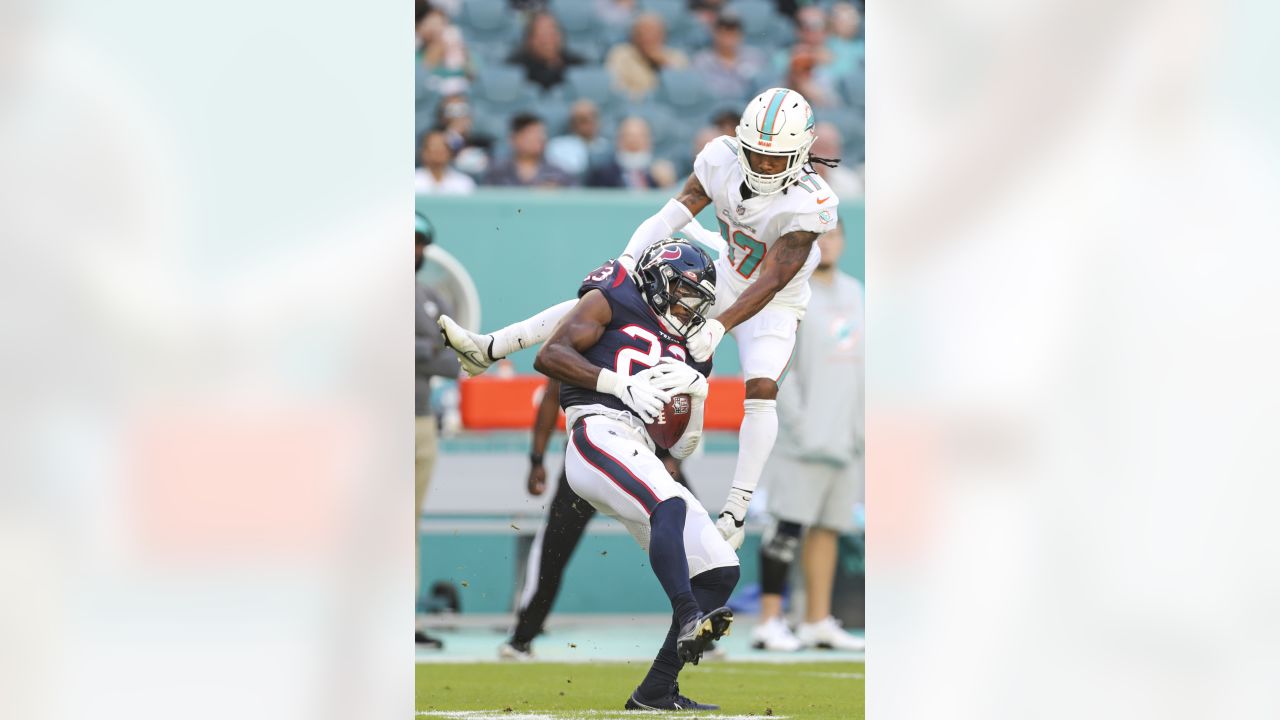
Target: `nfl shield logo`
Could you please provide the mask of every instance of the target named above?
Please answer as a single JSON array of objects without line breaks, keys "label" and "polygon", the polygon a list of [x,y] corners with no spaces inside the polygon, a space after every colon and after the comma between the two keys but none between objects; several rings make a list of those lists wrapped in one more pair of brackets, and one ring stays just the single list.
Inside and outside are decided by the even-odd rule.
[{"label": "nfl shield logo", "polygon": [[742,216],[745,212],[745,207],[740,204],[736,206],[736,211],[739,216]]},{"label": "nfl shield logo", "polygon": [[673,412],[678,415],[684,415],[689,413],[690,409],[690,396],[681,394],[674,397],[672,401]]}]

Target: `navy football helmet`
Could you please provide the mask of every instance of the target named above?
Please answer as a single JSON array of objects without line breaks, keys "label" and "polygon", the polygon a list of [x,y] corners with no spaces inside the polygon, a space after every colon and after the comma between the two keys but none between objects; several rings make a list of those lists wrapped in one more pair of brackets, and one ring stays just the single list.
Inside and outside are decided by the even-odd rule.
[{"label": "navy football helmet", "polygon": [[654,244],[642,253],[636,265],[638,284],[648,304],[670,330],[687,338],[701,328],[715,299],[716,272],[714,263],[703,250],[682,239],[668,238]]}]

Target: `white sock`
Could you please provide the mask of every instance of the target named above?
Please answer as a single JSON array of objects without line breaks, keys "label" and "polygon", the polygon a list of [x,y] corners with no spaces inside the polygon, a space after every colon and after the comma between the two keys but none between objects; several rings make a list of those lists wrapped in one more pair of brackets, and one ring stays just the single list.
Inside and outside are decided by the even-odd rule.
[{"label": "white sock", "polygon": [[493,338],[492,346],[488,349],[494,360],[499,359],[517,351],[535,346],[549,338],[557,324],[564,318],[577,303],[577,300],[568,300],[553,306],[527,319],[507,326],[491,334]]},{"label": "white sock", "polygon": [[744,417],[740,428],[739,441],[739,452],[732,485],[734,489],[748,493],[755,491],[776,440],[778,428],[775,400],[745,399],[744,404]]}]

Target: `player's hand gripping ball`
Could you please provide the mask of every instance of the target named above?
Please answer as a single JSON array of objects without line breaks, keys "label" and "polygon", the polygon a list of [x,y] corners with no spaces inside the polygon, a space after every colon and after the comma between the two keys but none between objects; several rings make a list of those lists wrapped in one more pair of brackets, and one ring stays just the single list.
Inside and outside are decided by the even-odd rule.
[{"label": "player's hand gripping ball", "polygon": [[692,399],[689,394],[677,394],[663,406],[654,422],[646,424],[647,431],[657,446],[668,450],[677,443],[687,428],[691,417]]}]

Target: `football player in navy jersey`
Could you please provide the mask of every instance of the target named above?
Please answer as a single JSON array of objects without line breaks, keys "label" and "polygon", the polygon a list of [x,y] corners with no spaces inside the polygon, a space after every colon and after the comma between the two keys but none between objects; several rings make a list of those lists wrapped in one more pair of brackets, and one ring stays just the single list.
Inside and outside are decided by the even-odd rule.
[{"label": "football player in navy jersey", "polygon": [[685,662],[697,663],[707,645],[726,633],[734,616],[724,605],[739,579],[738,557],[694,496],[668,474],[646,429],[675,394],[687,394],[691,397],[690,424],[669,451],[677,458],[687,457],[700,442],[707,385],[705,376],[687,363],[686,338],[698,332],[715,297],[715,265],[703,251],[682,240],[667,239],[649,248],[636,263],[634,279],[623,265],[613,260],[583,280],[575,306],[553,332],[535,359],[535,369],[563,383],[560,398],[571,430],[566,449],[566,475],[571,488],[600,511],[620,521],[649,554],[650,565],[673,605],[673,624],[648,674],[628,699],[624,708],[639,710],[713,710],[719,707],[697,703],[679,693],[678,675]]}]

